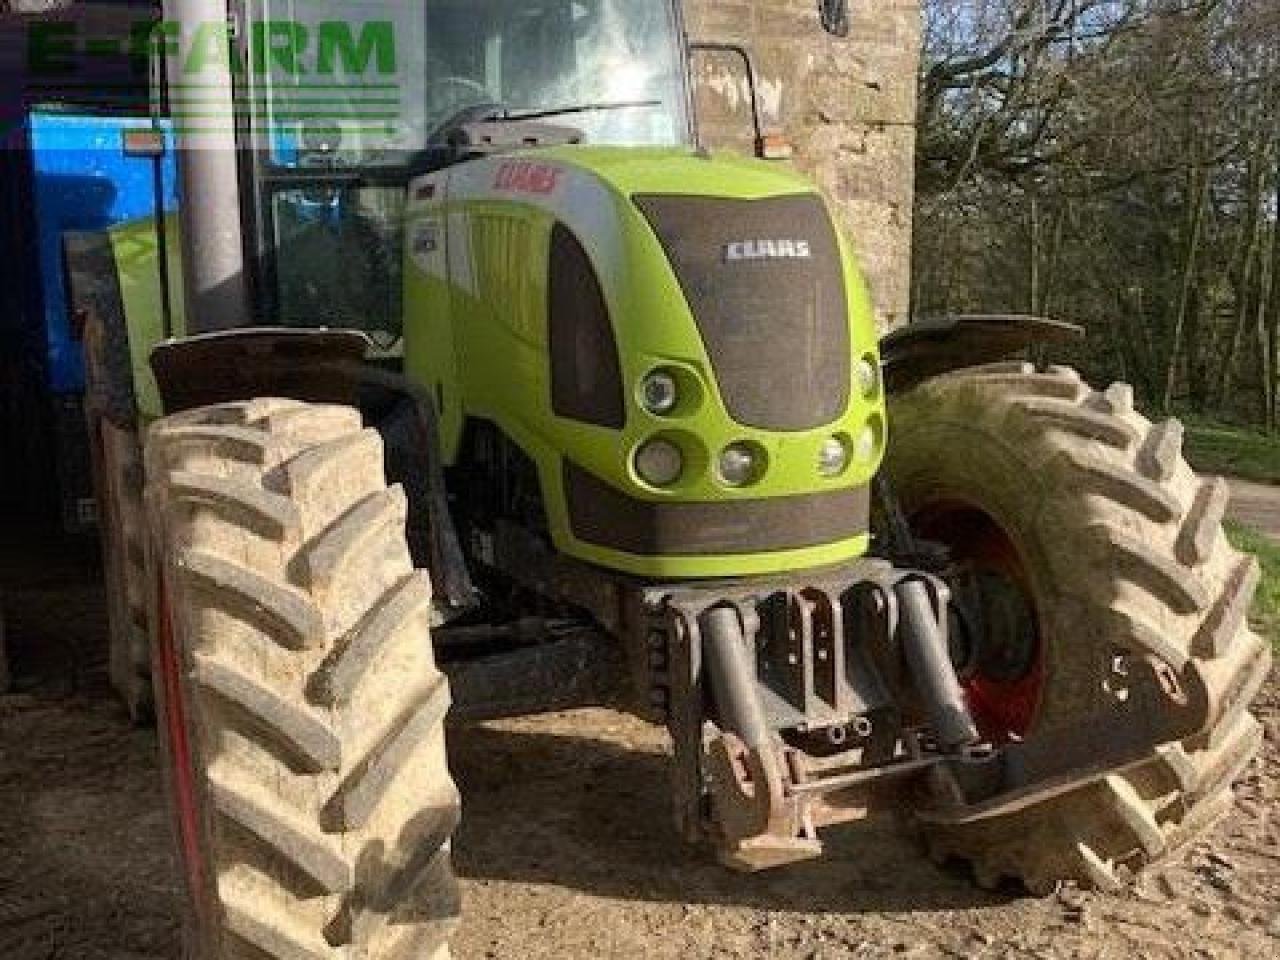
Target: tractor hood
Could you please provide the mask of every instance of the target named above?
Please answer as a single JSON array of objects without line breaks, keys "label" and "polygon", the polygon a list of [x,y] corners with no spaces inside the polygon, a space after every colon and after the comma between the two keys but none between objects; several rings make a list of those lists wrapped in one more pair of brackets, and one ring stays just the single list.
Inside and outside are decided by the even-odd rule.
[{"label": "tractor hood", "polygon": [[[865,489],[879,461],[885,435],[878,383],[869,392],[855,387],[856,372],[877,364],[874,326],[865,287],[822,196],[796,173],[773,164],[680,149],[563,147],[475,160],[416,181],[410,188],[407,353],[410,372],[428,381],[457,380],[467,408],[443,414],[446,438],[460,443],[468,416],[490,420],[538,462],[552,517],[565,518],[557,542],[571,554],[584,538],[611,552],[586,558],[649,573],[650,564],[619,561],[620,554],[663,556],[661,571],[674,574],[673,556],[802,551],[832,544],[865,545],[865,511],[848,494]],[[697,539],[688,523],[670,522],[666,533],[656,532],[645,509],[633,509],[636,530],[601,530],[575,516],[573,500],[601,500],[595,482],[639,505],[676,501],[737,508],[736,516],[699,516]],[[636,467],[637,452],[656,437],[675,445],[683,455],[683,470],[670,484],[649,482]],[[723,451],[734,444],[755,452],[759,466],[744,483],[726,483],[718,469]],[[669,374],[678,388],[674,409],[658,413],[644,405],[645,384],[656,370]],[[819,472],[820,452],[837,442],[863,453],[845,469]],[[440,370],[439,347],[452,339],[455,369]],[[742,505],[768,500],[768,515],[752,519]]]},{"label": "tractor hood", "polygon": [[791,193],[814,193],[813,184],[788,167],[735,155],[691,150],[687,148],[643,148],[566,146],[531,152],[519,158],[535,162],[544,161],[563,165],[597,177],[622,195],[678,192],[689,195],[726,197],[745,200],[758,199]]}]

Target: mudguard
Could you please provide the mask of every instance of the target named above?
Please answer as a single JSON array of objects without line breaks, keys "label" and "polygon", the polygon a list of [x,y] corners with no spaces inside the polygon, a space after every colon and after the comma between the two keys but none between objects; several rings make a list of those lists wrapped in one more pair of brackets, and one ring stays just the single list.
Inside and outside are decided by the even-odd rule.
[{"label": "mudguard", "polygon": [[1073,342],[1084,338],[1084,328],[1074,324],[1026,315],[953,315],[916,321],[887,335],[880,341],[886,390],[890,393],[902,392],[933,376],[959,369],[987,364],[1011,358],[1034,345]]},{"label": "mudguard", "polygon": [[161,342],[151,353],[151,364],[167,414],[259,396],[281,396],[308,402],[355,405],[358,394],[356,377],[371,343],[364,334],[350,330],[247,328]]},{"label": "mudguard", "polygon": [[244,328],[161,342],[151,353],[151,364],[167,414],[255,397],[278,396],[309,402],[359,406],[371,389],[402,397],[398,418],[393,412],[380,427],[391,464],[400,464],[401,479],[411,490],[411,510],[417,512],[430,552],[430,567],[438,598],[457,611],[472,605],[475,594],[448,504],[434,403],[429,394],[413,381],[365,362],[371,343],[362,331],[327,329]]}]

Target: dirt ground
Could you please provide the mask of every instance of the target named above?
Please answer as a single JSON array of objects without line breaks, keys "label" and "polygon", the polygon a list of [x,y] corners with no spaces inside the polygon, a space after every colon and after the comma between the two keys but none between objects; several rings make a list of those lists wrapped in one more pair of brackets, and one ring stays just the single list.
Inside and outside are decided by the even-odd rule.
[{"label": "dirt ground", "polygon": [[[651,728],[611,713],[583,712],[456,731],[452,738],[455,772],[465,799],[465,819],[455,847],[467,915],[455,949],[460,960],[608,960],[619,958],[827,960],[882,957],[1043,958],[1280,957],[1280,685],[1273,679],[1260,708],[1268,728],[1265,754],[1238,786],[1239,808],[1204,841],[1122,895],[1104,896],[1069,890],[1043,901],[977,890],[962,867],[937,868],[890,824],[833,831],[824,860],[750,878],[729,874],[677,840],[669,818],[663,737]],[[97,651],[104,626],[91,549],[67,550],[20,533],[0,548],[0,570],[21,693],[0,699],[0,960],[172,960],[178,956],[179,890],[161,804],[154,732],[132,729],[106,689]]]}]

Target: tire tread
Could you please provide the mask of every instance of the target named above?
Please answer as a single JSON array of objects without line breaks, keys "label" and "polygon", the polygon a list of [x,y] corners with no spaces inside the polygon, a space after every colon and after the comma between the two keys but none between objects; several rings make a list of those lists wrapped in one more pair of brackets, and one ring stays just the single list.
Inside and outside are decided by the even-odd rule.
[{"label": "tire tread", "polygon": [[405,493],[384,483],[381,440],[352,410],[269,399],[196,410],[155,424],[147,454],[157,559],[170,584],[196,778],[206,803],[200,842],[212,877],[197,938],[208,956],[287,960],[391,960],[402,938],[423,942],[442,957],[459,908],[448,858],[449,836],[458,821],[458,796],[444,761],[443,724],[450,703],[447,680],[435,667],[429,641],[431,588],[425,574],[413,571],[405,541]]},{"label": "tire tread", "polygon": [[[1062,506],[1036,509],[1035,529],[1045,552],[1046,577],[1082,636],[1102,638],[1103,652],[1122,648],[1177,678],[1176,688],[1201,690],[1206,698],[1206,730],[1183,741],[1153,745],[1150,756],[1082,787],[1001,816],[965,824],[921,820],[931,857],[966,859],[982,877],[1017,876],[1036,893],[1047,893],[1066,881],[1108,890],[1119,889],[1124,873],[1165,858],[1230,808],[1231,782],[1247,768],[1261,741],[1260,728],[1248,710],[1270,671],[1271,649],[1248,630],[1248,610],[1260,576],[1255,559],[1235,553],[1220,529],[1230,493],[1222,480],[1197,478],[1182,458],[1184,427],[1175,419],[1152,425],[1134,409],[1132,388],[1125,384],[1076,395],[1027,384],[1028,370],[1007,370],[998,376],[980,369],[941,376],[902,395],[892,413],[900,443],[914,433],[929,440],[906,455],[890,450],[889,470],[929,477],[916,483],[920,491],[936,490],[941,425],[955,422],[954,434],[972,445],[975,429],[991,431],[993,442],[1016,436],[1017,455],[1043,467],[1021,471],[1013,498],[1054,497]],[[955,476],[971,478],[972,457],[964,457]]]}]

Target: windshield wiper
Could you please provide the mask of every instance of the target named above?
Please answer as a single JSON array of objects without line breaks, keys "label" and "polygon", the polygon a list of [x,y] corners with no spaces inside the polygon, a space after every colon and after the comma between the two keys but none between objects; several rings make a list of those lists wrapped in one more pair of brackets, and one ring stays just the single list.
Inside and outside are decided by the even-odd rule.
[{"label": "windshield wiper", "polygon": [[647,100],[591,103],[525,111],[509,111],[502,116],[495,118],[494,122],[535,120],[582,113],[662,106],[663,100]]}]

